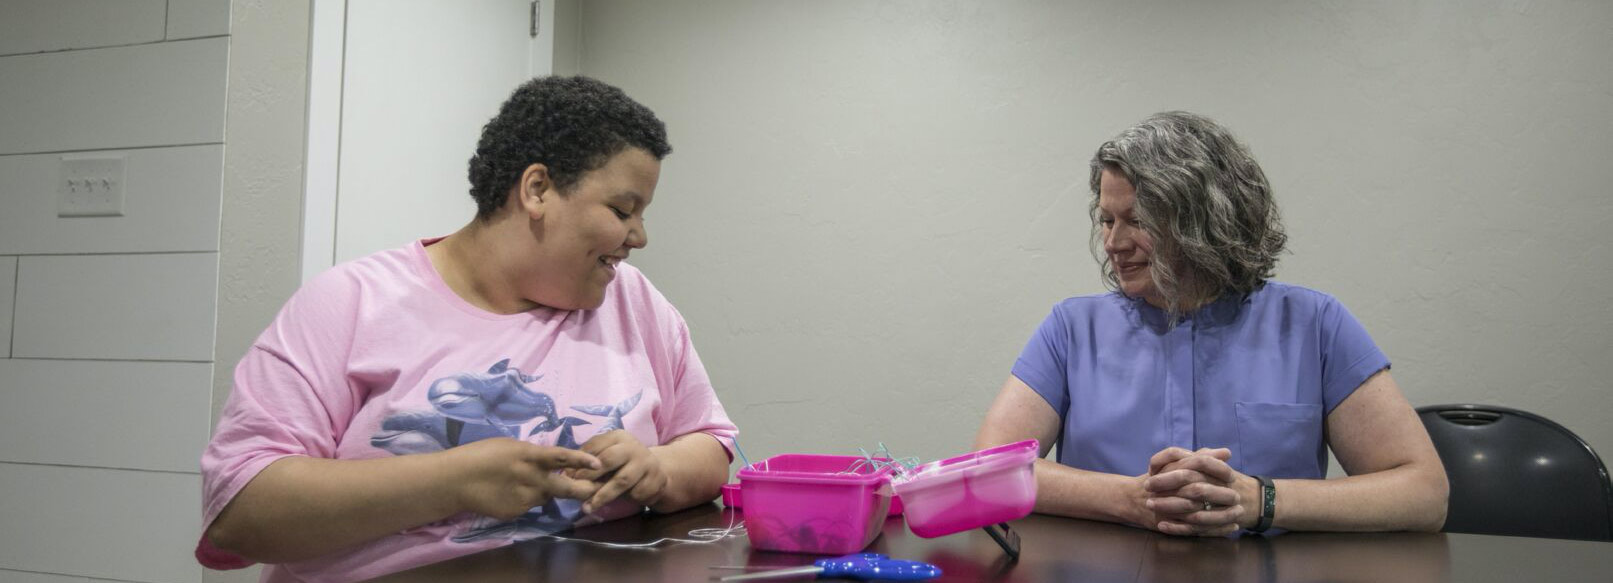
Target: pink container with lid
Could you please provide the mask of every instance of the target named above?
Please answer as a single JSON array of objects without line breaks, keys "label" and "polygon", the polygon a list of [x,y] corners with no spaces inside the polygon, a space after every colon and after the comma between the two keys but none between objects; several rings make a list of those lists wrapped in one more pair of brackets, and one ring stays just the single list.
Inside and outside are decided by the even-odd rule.
[{"label": "pink container with lid", "polygon": [[858,456],[786,454],[772,457],[742,469],[737,474],[747,533],[753,547],[765,550],[827,554],[849,554],[866,548],[878,535],[890,508],[892,494],[889,479],[892,469],[888,466],[878,468],[856,463],[864,459]]},{"label": "pink container with lid", "polygon": [[904,499],[907,526],[917,536],[932,538],[1018,519],[1028,515],[1034,507],[1036,488],[1033,465],[1039,451],[1037,440],[1026,440],[921,465],[892,483],[893,491]]}]

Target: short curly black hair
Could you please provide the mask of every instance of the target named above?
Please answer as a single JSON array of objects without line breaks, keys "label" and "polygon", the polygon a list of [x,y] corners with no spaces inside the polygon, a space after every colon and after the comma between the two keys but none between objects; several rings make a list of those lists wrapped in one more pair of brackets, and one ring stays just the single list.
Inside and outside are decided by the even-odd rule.
[{"label": "short curly black hair", "polygon": [[583,75],[571,77],[548,76],[535,78],[518,87],[502,105],[498,114],[484,126],[475,154],[469,159],[470,194],[478,205],[477,218],[486,220],[502,207],[525,169],[535,163],[545,164],[552,182],[564,194],[587,172],[603,166],[614,155],[630,147],[640,148],[661,160],[671,152],[664,124],[651,110],[627,96],[621,89]]}]

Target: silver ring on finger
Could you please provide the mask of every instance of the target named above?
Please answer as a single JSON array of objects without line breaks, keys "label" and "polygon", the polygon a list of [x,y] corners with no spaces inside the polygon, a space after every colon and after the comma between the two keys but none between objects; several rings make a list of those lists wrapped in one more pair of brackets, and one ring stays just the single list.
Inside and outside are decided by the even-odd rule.
[{"label": "silver ring on finger", "polygon": [[1214,504],[1210,502],[1206,501],[1203,505],[1202,509],[1205,511],[1209,511],[1213,510]]}]

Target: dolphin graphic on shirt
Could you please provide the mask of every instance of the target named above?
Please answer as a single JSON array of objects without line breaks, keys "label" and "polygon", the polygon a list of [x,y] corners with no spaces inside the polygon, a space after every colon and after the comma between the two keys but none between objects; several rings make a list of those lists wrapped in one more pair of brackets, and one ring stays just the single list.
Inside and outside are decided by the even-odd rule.
[{"label": "dolphin graphic on shirt", "polygon": [[640,391],[615,405],[580,405],[570,407],[574,410],[592,415],[607,417],[607,421],[602,425],[596,434],[602,434],[614,430],[624,429],[623,416],[632,410],[638,404],[642,397],[644,391]]},{"label": "dolphin graphic on shirt", "polygon": [[591,424],[590,422],[580,418],[568,416],[557,420],[551,417],[533,428],[529,433],[529,436],[552,431],[560,429],[556,442],[557,446],[575,450],[580,449],[580,445],[575,438],[572,428],[577,425]]},{"label": "dolphin graphic on shirt", "polygon": [[[398,412],[382,420],[379,430],[369,438],[372,446],[396,455],[404,455],[442,451],[460,443],[468,443],[488,438],[506,436],[507,432],[501,428],[479,423],[469,424],[445,418],[435,411],[422,410]],[[450,439],[449,430],[456,426],[459,433]]]},{"label": "dolphin graphic on shirt", "polygon": [[525,385],[539,380],[542,376],[530,376],[508,365],[509,358],[495,363],[485,374],[459,373],[433,381],[426,395],[434,407],[446,417],[464,422],[506,427],[518,426],[529,420],[539,417],[552,418],[557,415],[553,398],[529,388]]}]

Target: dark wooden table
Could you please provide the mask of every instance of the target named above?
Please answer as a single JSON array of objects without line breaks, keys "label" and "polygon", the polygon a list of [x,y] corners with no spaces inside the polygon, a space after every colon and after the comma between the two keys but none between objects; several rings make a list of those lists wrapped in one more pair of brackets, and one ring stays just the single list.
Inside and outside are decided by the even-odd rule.
[{"label": "dark wooden table", "polygon": [[[936,581],[1081,582],[1138,581],[1458,581],[1524,583],[1570,581],[1613,581],[1613,543],[1457,534],[1380,533],[1376,534],[1289,533],[1266,537],[1200,539],[1172,537],[1120,525],[1036,515],[1011,523],[1022,539],[1022,558],[1011,563],[985,532],[978,530],[927,540],[909,533],[900,517],[890,519],[868,551],[937,564],[946,574]],[[584,543],[539,539],[431,565],[378,579],[387,582],[444,581],[712,581],[713,576],[739,572],[710,570],[718,564],[781,567],[804,565],[819,556],[753,550],[745,537],[733,537],[718,543],[663,545],[654,550],[605,548]],[[727,526],[734,512],[711,504],[675,514],[626,519],[568,532],[567,537],[622,543],[646,542],[663,536],[684,538],[691,529]]]}]

